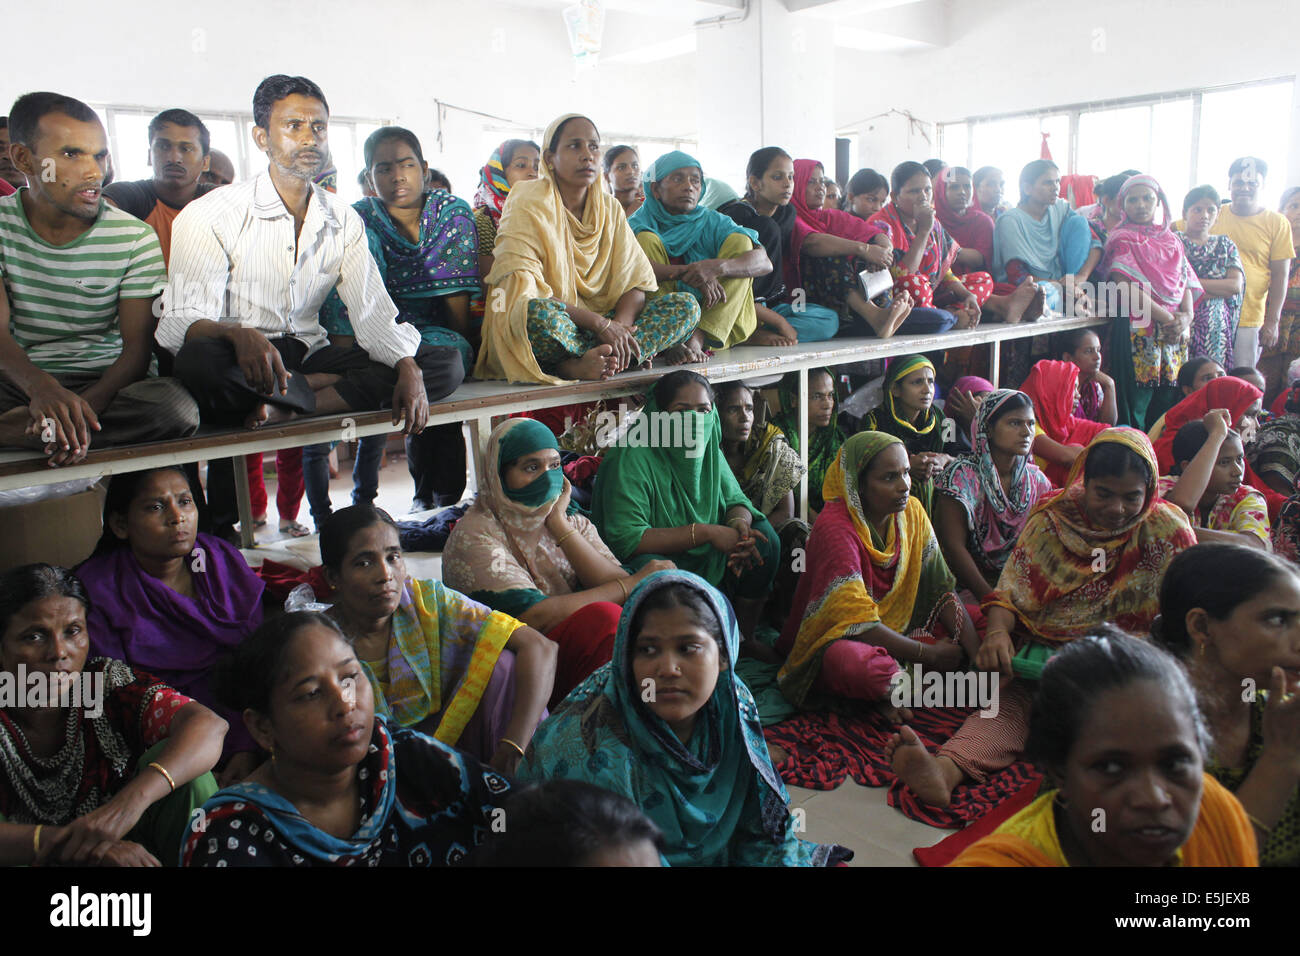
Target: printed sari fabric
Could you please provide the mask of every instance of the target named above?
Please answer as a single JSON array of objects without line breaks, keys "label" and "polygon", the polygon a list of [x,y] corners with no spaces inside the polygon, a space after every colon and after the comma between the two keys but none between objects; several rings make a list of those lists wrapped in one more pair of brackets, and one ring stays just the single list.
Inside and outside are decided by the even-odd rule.
[{"label": "printed sari fabric", "polygon": [[[991,834],[973,844],[948,865],[955,867],[1060,867],[1069,865],[1060,843],[1054,809],[1059,791],[1053,790],[1043,794]],[[1260,864],[1253,830],[1245,811],[1233,795],[1207,773],[1195,826],[1187,842],[1176,852],[1175,865],[1186,867],[1254,867]]]},{"label": "printed sari fabric", "polygon": [[[676,569],[654,573],[635,588],[624,607],[612,660],[579,685],[538,729],[516,776],[527,783],[555,777],[584,780],[630,798],[656,823],[666,839],[665,860],[671,866],[824,866],[852,856],[842,847],[812,844],[796,836],[785,790],[770,761],[754,698],[735,671],[741,637],[729,603],[712,587],[694,575]],[[685,743],[642,701],[642,690],[634,675],[632,623],[641,604],[658,589],[678,584],[698,592],[716,617],[725,649],[724,662],[711,698],[698,713],[690,739]]]},{"label": "printed sari fabric", "polygon": [[[892,391],[893,386],[921,368],[928,368],[934,373],[933,362],[921,355],[910,355],[891,360],[885,375],[881,405],[869,412],[863,423],[864,430],[881,432],[895,436],[905,444],[909,455],[925,452],[943,452],[946,446],[943,434],[943,417],[933,403],[919,416],[920,421],[908,421],[901,416]],[[918,481],[913,478],[911,494],[921,500],[927,515],[931,512],[933,480]]]},{"label": "printed sari fabric", "polygon": [[797,487],[804,470],[799,454],[787,441],[782,432],[777,426],[769,423],[754,432],[742,447],[745,463],[741,474],[737,476],[742,490],[757,510],[767,515],[777,507],[785,496]]},{"label": "printed sari fabric", "polygon": [[[1038,425],[1049,438],[1064,445],[1085,446],[1106,428],[1105,424],[1076,417],[1073,411],[1079,368],[1071,362],[1044,359],[1036,363],[1020,388],[1033,402]],[[1040,458],[1037,463],[1054,486],[1060,487],[1066,482],[1067,468]]]},{"label": "printed sari fabric", "polygon": [[[1183,244],[1173,230],[1167,198],[1156,180],[1148,175],[1136,175],[1126,180],[1117,200],[1122,205],[1126,197],[1137,188],[1149,188],[1158,197],[1163,213],[1163,222],[1140,224],[1131,222],[1125,213],[1116,227],[1109,232],[1098,274],[1107,280],[1132,283],[1141,287],[1157,304],[1175,314],[1179,311],[1187,289],[1192,291],[1194,300],[1202,296],[1203,290],[1187,258]],[[1188,356],[1186,340],[1172,339],[1151,318],[1144,321],[1137,316],[1126,316],[1129,320],[1130,357],[1124,367],[1114,367],[1114,373],[1137,387],[1173,386],[1177,384],[1177,373]]]},{"label": "printed sari fabric", "polygon": [[[808,451],[808,492],[810,509],[820,511],[823,505],[822,488],[828,470],[833,463],[846,436],[839,425],[837,416],[838,396],[831,414],[831,424],[823,427],[810,427],[812,438]],[[781,409],[774,417],[773,421],[793,451],[798,453],[802,446],[799,424],[798,372],[791,372],[784,375],[777,388]],[[834,393],[834,375],[828,367],[809,371],[809,378],[818,373],[823,373],[830,377]]]},{"label": "printed sari fabric", "polygon": [[[1259,851],[1259,866],[1285,866],[1294,867],[1300,865],[1300,788],[1296,788],[1288,801],[1281,817],[1268,832]],[[1223,767],[1212,760],[1206,770],[1226,788],[1235,793],[1253,770],[1264,750],[1264,714],[1269,694],[1269,690],[1261,690],[1251,707],[1250,735],[1248,740],[1244,765],[1239,767]]]},{"label": "printed sari fabric", "polygon": [[[937,216],[925,243],[925,249],[914,273],[927,279],[933,289],[937,289],[940,283],[957,277],[953,274],[952,267],[961,248],[944,229],[940,220]],[[891,273],[897,280],[909,274],[902,271],[898,264],[907,253],[916,238],[915,234],[903,222],[896,206],[891,201],[870,218],[869,222],[881,224],[889,233],[894,249],[894,264],[891,268]]]},{"label": "printed sari fabric", "polygon": [[[1226,409],[1234,427],[1252,406],[1262,399],[1262,392],[1252,384],[1231,376],[1222,376],[1211,381],[1179,402],[1165,414],[1163,427],[1154,443],[1160,474],[1169,474],[1175,464],[1172,451],[1174,440],[1180,428],[1188,422],[1202,420],[1212,409]],[[1264,447],[1263,427],[1255,445],[1257,469],[1265,470],[1260,455]]]},{"label": "printed sari fabric", "polygon": [[[480,181],[473,198],[473,207],[476,213],[481,210],[492,227],[493,235],[500,220],[503,208],[511,187],[507,180],[501,150],[507,144],[503,143],[494,150],[480,172]],[[486,254],[491,254],[490,248]]]},{"label": "printed sari fabric", "polygon": [[822,668],[823,657],[834,641],[849,640],[869,643],[869,631],[878,624],[904,635],[919,631],[930,631],[946,597],[956,591],[956,582],[944,560],[930,521],[917,498],[910,497],[905,511],[894,515],[883,539],[867,519],[859,491],[860,477],[879,453],[902,440],[880,432],[863,431],[847,439],[826,477],[824,491],[826,504],[814,525],[806,547],[807,567],[800,576],[792,610],[777,646],[789,654],[778,676],[782,692],[795,706],[806,706]]},{"label": "printed sari fabric", "polygon": [[[519,428],[528,428],[529,419],[511,418],[497,426],[489,440],[477,496],[467,512],[453,527],[443,554],[443,581],[450,587],[479,602],[517,617],[547,597],[569,594],[582,589],[578,575],[562,549],[544,525],[554,505],[554,497],[536,506],[511,499],[505,492],[501,475],[503,442]],[[619,563],[585,515],[571,512],[569,521],[596,551],[612,563]],[[539,449],[542,443],[533,443],[523,455]],[[548,447],[556,447],[553,436]]]},{"label": "printed sari fabric", "polygon": [[1051,492],[1053,486],[1045,474],[1027,457],[1017,457],[1012,472],[1010,489],[1004,489],[991,455],[988,428],[993,415],[1010,399],[1022,393],[1011,390],[996,390],[985,396],[972,423],[973,445],[972,453],[955,458],[934,482],[936,491],[952,498],[962,505],[967,521],[967,548],[981,571],[995,579],[1001,572],[1033,508]]},{"label": "printed sari fabric", "polygon": [[392,638],[384,661],[361,662],[374,690],[376,713],[390,717],[398,726],[416,726],[436,718],[436,729],[431,735],[447,745],[455,745],[483,699],[493,671],[509,637],[522,623],[514,618],[469,599],[437,581],[408,579],[392,619]]},{"label": "printed sari fabric", "polygon": [[[502,212],[491,274],[486,277],[488,288],[482,345],[474,373],[478,378],[556,384],[566,381],[544,370],[534,354],[529,334],[530,308],[535,301],[556,300],[606,315],[625,293],[633,289],[651,293],[658,288],[650,262],[638,244],[619,201],[595,184],[588,189],[581,218],[566,209],[552,174],[543,163],[540,180],[518,182]],[[547,142],[562,124],[576,115],[570,114],[556,119],[547,130]]]},{"label": "printed sari fabric", "polygon": [[[1208,510],[1198,510],[1195,520],[1197,526],[1216,531],[1252,534],[1267,546],[1270,542],[1271,534],[1266,500],[1259,491],[1244,482],[1233,493],[1217,495]],[[1167,475],[1159,478],[1159,493],[1163,499],[1175,488],[1178,480],[1177,476]]]},{"label": "printed sari fabric", "polygon": [[[1021,633],[1051,645],[1085,636],[1099,623],[1110,622],[1135,635],[1147,633],[1159,609],[1158,589],[1167,565],[1179,551],[1196,544],[1196,537],[1182,510],[1158,497],[1156,457],[1145,433],[1129,428],[1109,428],[1100,433],[1076,460],[1063,490],[1039,505],[1029,518],[1000,577],[996,591],[984,600],[982,608],[1002,607],[1016,616]],[[1131,520],[1117,529],[1097,527],[1083,510],[1084,474],[1088,457],[1107,443],[1117,443],[1136,453],[1148,466],[1150,474],[1143,506]]]},{"label": "printed sari fabric", "polygon": [[[467,371],[473,367],[473,350],[464,336],[445,326],[440,310],[439,298],[457,294],[475,295],[480,291],[477,230],[468,204],[442,189],[428,191],[421,216],[418,242],[412,242],[398,229],[381,198],[365,197],[352,206],[366,225],[368,246],[388,292],[398,310],[397,321],[410,323],[420,331],[422,344],[458,348]],[[335,290],[321,307],[321,322],[329,333],[337,335],[354,334],[346,308]]]},{"label": "printed sari fabric", "polygon": [[0,709],[0,819],[10,822],[61,826],[98,808],[121,791],[137,772],[140,756],[167,737],[173,717],[190,700],[147,673],[136,671],[123,662],[97,656],[87,661],[82,671],[83,680],[103,675],[103,706],[101,715],[92,718],[84,708],[67,707],[64,741],[56,753],[45,758],[34,753],[22,729],[4,709]]},{"label": "printed sari fabric", "polygon": [[192,827],[182,851],[181,865],[222,867],[387,866],[422,867],[447,866],[459,863],[492,832],[494,813],[509,794],[510,784],[504,777],[435,739],[409,729],[393,727],[377,716],[369,750],[357,769],[362,799],[361,825],[353,835],[341,839],[315,827],[285,798],[264,785],[247,781],[220,791],[203,806],[206,828]]},{"label": "printed sari fabric", "polygon": [[[1188,353],[1188,358],[1209,357],[1226,370],[1234,366],[1234,342],[1239,320],[1241,296],[1236,295],[1224,298],[1212,297],[1207,294],[1196,301]],[[1195,243],[1184,233],[1176,233],[1183,244],[1188,262],[1198,279],[1225,279],[1230,270],[1244,271],[1236,245],[1229,237],[1222,235],[1210,235],[1205,243]]]}]

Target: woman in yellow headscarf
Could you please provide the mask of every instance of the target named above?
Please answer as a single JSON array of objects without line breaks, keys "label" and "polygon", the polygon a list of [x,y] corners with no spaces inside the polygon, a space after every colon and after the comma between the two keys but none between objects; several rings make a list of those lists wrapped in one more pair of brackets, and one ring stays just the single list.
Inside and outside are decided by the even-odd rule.
[{"label": "woman in yellow headscarf", "polygon": [[955,594],[957,583],[947,566],[921,502],[910,495],[909,460],[901,438],[869,430],[846,439],[826,475],[823,490],[825,506],[814,525],[806,547],[807,565],[799,579],[792,610],[777,648],[790,654],[779,676],[781,690],[795,706],[813,707],[826,697],[879,701],[887,699],[901,663],[919,662],[926,670],[947,671],[960,667],[964,651],[973,656],[979,647],[975,630]]},{"label": "woman in yellow headscarf", "polygon": [[574,379],[600,380],[637,366],[670,349],[669,362],[701,359],[676,346],[691,335],[701,318],[698,302],[687,293],[668,293],[647,303],[645,293],[658,289],[651,265],[636,239],[618,202],[599,187],[600,146],[598,130],[588,118],[571,113],[554,121],[545,133],[540,179],[513,185],[502,212],[488,285],[482,344],[474,374],[479,378],[555,384]]}]

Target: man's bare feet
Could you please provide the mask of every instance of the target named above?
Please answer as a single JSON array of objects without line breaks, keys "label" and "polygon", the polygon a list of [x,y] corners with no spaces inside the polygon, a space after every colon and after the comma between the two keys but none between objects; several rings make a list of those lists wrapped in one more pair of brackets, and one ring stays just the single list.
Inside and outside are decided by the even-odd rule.
[{"label": "man's bare feet", "polygon": [[752,346],[792,346],[797,344],[797,338],[789,338],[772,329],[760,327],[746,340],[741,344]]},{"label": "man's bare feet", "polygon": [[559,364],[559,372],[563,377],[593,381],[606,379],[615,374],[616,361],[613,356],[613,347],[605,343],[591,348],[580,357],[568,359]]},{"label": "man's bare feet", "polygon": [[937,757],[929,753],[912,728],[904,726],[900,731],[892,736],[885,748],[885,755],[899,779],[906,785],[924,802],[933,806],[947,808],[951,801],[951,790]]},{"label": "man's bare feet", "polygon": [[293,417],[292,413],[267,403],[263,403],[255,407],[244,420],[244,428],[255,429],[268,425],[286,421]]}]

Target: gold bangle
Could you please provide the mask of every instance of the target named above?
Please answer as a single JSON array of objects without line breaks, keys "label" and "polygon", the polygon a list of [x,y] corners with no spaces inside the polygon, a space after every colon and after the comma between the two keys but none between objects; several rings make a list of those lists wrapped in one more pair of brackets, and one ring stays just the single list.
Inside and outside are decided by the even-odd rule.
[{"label": "gold bangle", "polygon": [[691,533],[691,546],[692,548],[696,547],[696,538],[695,523],[693,522],[690,527]]},{"label": "gold bangle", "polygon": [[518,751],[521,758],[525,755],[525,751],[519,744],[508,738],[502,737],[499,742],[502,744],[506,744]]},{"label": "gold bangle", "polygon": [[170,773],[159,763],[155,762],[151,762],[147,766],[156,770],[166,779],[172,792],[177,788],[174,780]]},{"label": "gold bangle", "polygon": [[628,600],[629,593],[623,579],[616,579],[623,593],[624,601]]},{"label": "gold bangle", "polygon": [[1266,833],[1271,833],[1272,828],[1265,825],[1253,815],[1246,813],[1247,816],[1250,822],[1256,827]]},{"label": "gold bangle", "polygon": [[35,828],[33,836],[33,848],[35,856],[39,856],[40,834],[44,826],[38,824]]},{"label": "gold bangle", "polygon": [[578,532],[578,528],[572,528],[570,531],[556,540],[557,545],[561,545],[567,538]]},{"label": "gold bangle", "polygon": [[613,320],[607,317],[604,325],[599,329],[597,334],[603,333],[610,325]]}]

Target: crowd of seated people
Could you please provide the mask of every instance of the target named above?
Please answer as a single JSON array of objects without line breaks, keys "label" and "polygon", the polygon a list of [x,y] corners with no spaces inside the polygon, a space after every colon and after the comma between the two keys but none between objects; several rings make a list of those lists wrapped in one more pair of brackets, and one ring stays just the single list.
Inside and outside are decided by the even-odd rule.
[{"label": "crowd of seated people", "polygon": [[[147,127],[153,179],[111,183],[107,134],[93,108],[55,92],[22,95],[0,125],[0,446],[33,450],[52,468],[81,463],[93,447],[189,437],[202,427],[251,430],[305,416],[388,410],[405,436],[414,510],[457,503],[467,488],[467,455],[459,424],[426,428],[431,409],[468,378],[549,386],[649,367],[664,370],[620,432],[575,472],[563,430],[531,416],[504,419],[492,430],[473,502],[451,530],[438,579],[409,573],[395,520],[375,505],[384,440],[362,439],[349,508],[331,506],[328,444],[278,452],[280,528],[294,535],[304,494],[320,539],[320,609],[288,611],[227,538],[237,518],[232,463],[126,472],[109,478],[100,541],[74,570],[37,562],[0,574],[0,673],[33,675],[52,690],[38,700],[0,701],[0,862],[154,866],[843,865],[855,848],[806,840],[762,728],[769,713],[873,713],[892,727],[880,756],[919,803],[938,808],[1023,759],[1043,771],[1043,794],[957,858],[957,865],[1278,865],[1300,860],[1300,704],[1300,328],[1300,285],[1291,277],[1300,189],[1286,190],[1278,213],[1259,203],[1268,164],[1243,156],[1228,169],[1229,202],[1201,184],[1174,207],[1155,176],[1132,169],[1097,183],[1095,207],[1075,209],[1051,160],[1027,162],[1006,202],[1003,171],[904,161],[886,173],[860,169],[839,189],[821,159],[760,147],[733,188],[680,149],[654,158],[603,140],[592,117],[562,114],[534,141],[510,138],[489,155],[470,203],[454,195],[410,129],[383,126],[364,141],[363,198],[351,207],[334,196],[326,94],[308,78],[273,75],[254,91],[252,138],[267,165],[241,181],[193,112],[168,108]],[[1031,322],[1063,314],[1096,324],[1022,341],[1001,374],[982,379],[978,353],[902,355],[847,374],[821,367],[771,383],[712,383],[691,365],[738,345],[783,351],[801,343]],[[892,694],[913,668],[986,673],[1001,683],[997,715],[973,714],[931,751]],[[1124,827],[1090,828],[1090,771],[1102,758],[1128,769],[1103,801]],[[1162,774],[1160,824],[1130,810],[1147,772]],[[95,710],[62,691],[99,687]]]}]

